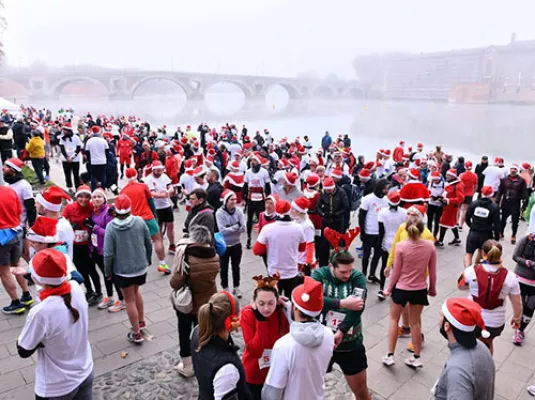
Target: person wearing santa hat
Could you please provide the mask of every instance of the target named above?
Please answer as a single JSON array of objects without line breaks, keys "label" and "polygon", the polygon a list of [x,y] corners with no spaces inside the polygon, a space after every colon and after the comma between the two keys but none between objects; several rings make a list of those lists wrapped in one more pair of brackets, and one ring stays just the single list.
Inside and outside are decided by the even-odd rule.
[{"label": "person wearing santa hat", "polygon": [[503,167],[504,160],[500,157],[496,157],[492,166],[488,166],[484,169],[482,173],[484,177],[483,186],[491,186],[496,195],[498,191],[500,186],[501,181],[507,174],[507,169]]},{"label": "person wearing santa hat", "polygon": [[459,177],[460,180],[463,184],[465,193],[465,198],[461,206],[460,213],[459,227],[460,231],[462,231],[465,221],[467,209],[472,202],[475,193],[478,186],[478,178],[476,174],[472,170],[473,165],[471,161],[467,161],[464,163],[465,171],[460,174]]},{"label": "person wearing santa hat", "polygon": [[419,169],[415,168],[411,168],[408,172],[409,180],[400,190],[401,201],[406,209],[415,204],[423,204],[429,201],[430,196],[428,188],[420,180],[420,173]]},{"label": "person wearing santa hat", "polygon": [[310,203],[306,197],[301,196],[293,201],[291,204],[291,218],[302,227],[305,235],[306,245],[306,250],[300,253],[298,267],[300,271],[305,273],[305,275],[310,276],[311,272],[317,265],[315,254],[315,228],[308,216],[308,212],[310,205]]},{"label": "person wearing santa hat", "polygon": [[454,240],[448,244],[451,246],[459,246],[461,243],[457,226],[460,206],[464,200],[464,187],[462,183],[457,177],[457,173],[455,169],[449,169],[446,175],[446,184],[442,201],[444,205],[443,212],[440,221],[440,231],[439,238],[435,245],[440,248],[444,247],[444,240],[447,229],[451,229],[454,235]]},{"label": "person wearing santa hat", "polygon": [[188,213],[191,208],[191,205],[189,201],[189,194],[194,190],[195,186],[195,168],[193,167],[193,163],[191,159],[186,159],[183,164],[184,168],[184,173],[180,176],[179,183],[180,189],[182,193],[186,200],[186,210]]},{"label": "person wearing santa hat", "polygon": [[125,165],[127,169],[130,168],[132,161],[132,157],[133,151],[136,145],[136,141],[129,136],[127,127],[123,128],[123,133],[117,144],[117,152],[119,156],[119,161],[121,174],[120,178],[123,179],[124,177]]},{"label": "person wearing santa hat", "polygon": [[226,174],[223,180],[223,188],[232,190],[237,196],[237,200],[240,205],[243,203],[243,190],[245,174],[240,171],[240,164],[236,161],[232,161],[229,165],[230,172]]},{"label": "person wearing santa hat", "polygon": [[403,157],[405,150],[404,152],[404,147],[405,143],[402,139],[402,141],[400,141],[398,145],[394,150],[392,156],[394,163],[398,163],[402,162]]},{"label": "person wearing santa hat", "polygon": [[302,196],[302,194],[299,188],[300,182],[298,175],[294,172],[287,172],[282,179],[282,190],[279,194],[279,198],[286,201],[290,203],[296,199]]},{"label": "person wearing santa hat", "polygon": [[90,239],[90,226],[92,226],[92,215],[93,207],[91,203],[92,192],[88,186],[82,185],[77,190],[75,195],[76,201],[66,205],[63,211],[63,217],[69,221],[74,231],[73,252],[73,261],[84,278],[84,282],[88,304],[91,306],[99,305],[102,300],[102,294],[100,278],[95,266],[95,261],[90,255],[90,249],[89,245]]},{"label": "person wearing santa hat", "polygon": [[360,189],[361,197],[368,195],[374,192],[377,181],[374,174],[367,168],[362,168],[358,174],[358,181]]},{"label": "person wearing santa hat", "polygon": [[302,226],[291,220],[291,205],[287,201],[278,199],[275,210],[277,217],[275,223],[264,226],[258,237],[253,249],[253,253],[258,256],[267,255],[267,261],[268,273],[272,276],[279,274],[281,278],[278,283],[278,289],[281,294],[284,292],[286,296],[290,296],[293,289],[298,285],[299,275],[298,265],[300,253],[306,250],[306,240]]},{"label": "person wearing santa hat", "polygon": [[54,399],[65,398],[92,399],[93,369],[92,353],[88,338],[88,309],[84,294],[77,282],[67,280],[67,261],[65,255],[54,249],[46,249],[37,253],[30,262],[32,279],[44,289],[39,294],[41,302],[32,308],[17,341],[17,349],[20,357],[27,358],[37,352],[34,389],[37,399]]},{"label": "person wearing santa hat", "polygon": [[243,252],[242,248],[241,239],[242,234],[246,231],[246,224],[243,212],[237,205],[237,197],[231,190],[227,189],[221,195],[222,206],[216,211],[216,219],[218,228],[224,239],[227,246],[226,253],[220,258],[221,268],[220,274],[221,280],[221,286],[224,291],[229,291],[228,278],[228,272],[229,262],[232,266],[233,288],[231,293],[240,299],[242,296],[240,289],[240,266]]},{"label": "person wearing santa hat", "polygon": [[513,164],[510,168],[508,175],[501,180],[496,198],[496,203],[501,207],[501,236],[503,239],[508,218],[511,217],[512,223],[512,229],[511,244],[516,244],[516,236],[518,229],[522,204],[523,201],[528,198],[527,186],[525,181],[519,174],[519,167],[517,164]]},{"label": "person wearing santa hat", "polygon": [[59,140],[59,146],[61,155],[61,159],[67,188],[70,194],[74,194],[73,187],[73,181],[75,189],[80,186],[79,172],[81,159],[80,154],[82,151],[83,144],[78,134],[74,134],[71,123],[69,123],[63,126],[63,134]]},{"label": "person wearing santa hat", "polygon": [[208,183],[205,178],[206,176],[206,170],[202,164],[194,169],[194,190],[197,189],[201,189],[206,190],[208,187]]},{"label": "person wearing santa hat", "polygon": [[336,150],[334,153],[331,161],[327,163],[326,170],[327,175],[331,176],[332,171],[338,168],[338,169],[342,170],[343,175],[349,176],[350,175],[349,170],[349,165],[345,162],[344,161],[342,154],[340,151]]},{"label": "person wearing santa hat", "polygon": [[499,240],[501,228],[500,213],[499,206],[492,201],[493,191],[491,186],[484,186],[481,191],[481,196],[470,204],[467,210],[465,220],[470,229],[466,241],[466,250],[464,260],[464,266],[468,267],[472,265],[473,258],[473,254],[476,253],[476,262],[481,261],[481,250],[484,243],[490,239]]},{"label": "person wearing santa hat", "polygon": [[127,335],[128,340],[135,343],[141,343],[144,339],[141,329],[145,327],[143,305],[143,298],[139,288],[146,283],[147,270],[152,263],[152,242],[149,229],[142,217],[132,215],[133,203],[127,195],[121,194],[116,198],[114,206],[114,219],[107,225],[104,240],[104,263],[106,279],[111,279],[122,291],[126,305],[128,317],[132,328]]},{"label": "person wearing santa hat", "polygon": [[137,181],[137,171],[132,168],[128,168],[125,173],[126,177],[129,181],[127,185],[121,190],[120,194],[126,195],[132,202],[132,215],[139,216],[144,220],[149,230],[150,235],[154,244],[155,251],[159,260],[158,271],[165,274],[170,274],[171,271],[165,259],[165,248],[163,242],[163,238],[157,220],[157,212],[154,199],[147,185]]},{"label": "person wearing santa hat", "polygon": [[165,166],[159,161],[154,161],[152,164],[152,170],[151,175],[144,179],[144,183],[148,186],[154,199],[158,219],[159,227],[161,232],[166,232],[169,242],[168,254],[175,255],[174,215],[172,205],[170,198],[175,192],[172,182],[168,175],[164,172]]},{"label": "person wearing santa hat", "polygon": [[[335,347],[334,335],[330,327],[324,326],[316,319],[322,312],[324,305],[324,298],[322,284],[309,277],[304,277],[304,283],[296,287],[291,294],[293,321],[290,326],[290,332],[275,342],[271,356],[270,368],[262,392],[262,399],[279,399],[283,400],[306,399],[323,399],[325,394],[325,375]],[[306,368],[301,367],[306,364]]]},{"label": "person wearing santa hat", "polygon": [[511,327],[515,330],[519,328],[522,320],[522,302],[519,282],[515,274],[504,267],[502,257],[503,248],[497,241],[487,240],[482,247],[483,260],[475,265],[465,268],[458,281],[458,289],[469,291],[469,298],[481,306],[482,317],[490,337],[481,339],[493,355],[493,340],[504,331],[506,320],[506,298],[510,299],[513,310],[513,315],[511,319]]},{"label": "person wearing santa hat", "polygon": [[246,199],[247,217],[247,249],[251,249],[251,235],[254,216],[258,218],[260,213],[264,210],[264,204],[265,198],[271,194],[271,179],[267,170],[261,167],[261,161],[259,156],[253,154],[250,159],[251,168],[245,173],[243,190],[244,198]]},{"label": "person wearing santa hat", "polygon": [[438,237],[440,219],[442,215],[444,204],[442,201],[444,193],[445,185],[444,179],[438,170],[432,171],[429,177],[429,181],[427,186],[430,194],[430,196],[427,208],[427,228],[433,232],[434,237]]},{"label": "person wearing santa hat", "polygon": [[109,156],[109,147],[108,142],[101,136],[99,128],[99,131],[92,134],[85,144],[85,157],[87,157],[87,165],[90,166],[91,182],[91,190],[93,190],[97,187],[97,183],[102,187],[106,187],[107,178],[106,173],[106,168]]},{"label": "person wearing santa hat", "polygon": [[488,337],[489,333],[486,329],[481,313],[481,307],[470,299],[462,298],[449,298],[443,303],[440,315],[440,333],[448,342],[448,347],[450,351],[450,355],[439,378],[432,391],[436,400],[456,399],[494,400],[495,384],[495,363],[488,349],[481,341],[476,340],[480,337]]},{"label": "person wearing santa hat", "polygon": [[317,205],[319,198],[321,195],[320,188],[321,184],[321,180],[319,176],[315,173],[311,173],[307,178],[305,182],[305,187],[303,191],[303,195],[309,202],[308,216],[314,227],[315,231],[315,251],[317,255],[319,250],[318,247],[320,242],[322,229],[322,219],[320,215],[317,211]]},{"label": "person wearing santa hat", "polygon": [[319,197],[316,208],[317,213],[322,217],[322,236],[319,244],[317,253],[319,260],[319,265],[322,266],[328,265],[329,257],[331,246],[330,242],[326,239],[323,233],[325,228],[329,227],[341,233],[344,232],[344,216],[349,208],[349,201],[345,192],[337,187],[333,179],[329,177],[323,181],[323,191]]}]

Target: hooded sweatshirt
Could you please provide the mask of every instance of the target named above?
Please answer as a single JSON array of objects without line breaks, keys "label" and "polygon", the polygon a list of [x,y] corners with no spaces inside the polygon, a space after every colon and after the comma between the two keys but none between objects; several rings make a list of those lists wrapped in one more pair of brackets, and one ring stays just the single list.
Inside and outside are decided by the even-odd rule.
[{"label": "hooded sweatshirt", "polygon": [[148,267],[151,263],[152,253],[152,243],[149,231],[147,226],[141,217],[131,215],[123,220],[116,218],[111,221],[106,227],[104,243],[104,264],[106,278],[116,274],[125,277],[133,277],[142,275],[146,273]]},{"label": "hooded sweatshirt", "polygon": [[246,224],[243,212],[238,206],[231,212],[227,209],[226,205],[217,210],[216,217],[217,224],[219,231],[223,236],[228,247],[229,246],[234,246],[241,243],[240,237],[246,230]]},{"label": "hooded sweatshirt", "polygon": [[333,353],[334,345],[334,334],[330,329],[322,325],[317,321],[311,322],[293,322],[290,327],[290,332],[275,342],[271,356],[271,365],[262,393],[262,400],[292,400],[296,399],[319,400],[324,398],[324,380],[328,366]]}]

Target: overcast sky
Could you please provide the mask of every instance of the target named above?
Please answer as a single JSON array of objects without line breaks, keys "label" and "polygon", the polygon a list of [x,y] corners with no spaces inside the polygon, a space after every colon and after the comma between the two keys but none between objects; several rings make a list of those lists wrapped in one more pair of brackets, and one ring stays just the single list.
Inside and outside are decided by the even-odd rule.
[{"label": "overcast sky", "polygon": [[332,72],[349,77],[355,76],[351,63],[354,55],[388,51],[430,51],[508,43],[512,32],[516,32],[518,40],[535,39],[535,0],[519,0],[371,0],[187,0],[4,0],[9,27],[4,36],[8,63],[12,65],[27,65],[37,60],[56,65],[89,63],[112,67],[133,67],[148,69],[292,76],[307,70],[315,70],[322,76]]}]

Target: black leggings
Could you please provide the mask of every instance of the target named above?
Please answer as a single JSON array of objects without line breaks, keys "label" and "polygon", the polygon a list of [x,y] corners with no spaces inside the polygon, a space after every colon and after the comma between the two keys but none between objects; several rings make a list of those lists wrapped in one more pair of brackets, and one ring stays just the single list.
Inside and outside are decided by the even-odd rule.
[{"label": "black leggings", "polygon": [[443,209],[443,207],[429,204],[428,207],[427,213],[428,217],[427,226],[429,230],[429,231],[433,232],[434,237],[437,237],[439,230],[439,225],[440,219],[442,215]]},{"label": "black leggings", "polygon": [[261,400],[261,393],[263,388],[263,384],[255,384],[247,383],[248,388],[253,400]]},{"label": "black leggings", "polygon": [[[90,257],[88,244],[84,245],[75,245],[73,247],[73,261],[76,267],[84,279],[84,284],[86,287],[87,294],[97,293],[102,295],[100,278],[98,273],[96,270],[94,260]],[[94,290],[92,289],[94,284]]]},{"label": "black leggings", "polygon": [[72,162],[63,162],[63,169],[67,188],[72,190],[73,186],[73,179],[74,181],[74,188],[77,189],[80,185],[79,168],[80,164],[77,160]]},{"label": "black leggings", "polygon": [[99,267],[104,278],[105,285],[106,289],[106,294],[110,299],[113,295],[113,286],[115,286],[115,289],[118,295],[118,299],[121,301],[124,299],[121,291],[119,287],[114,283],[112,279],[106,279],[104,267],[103,255],[100,255],[93,253],[92,256],[95,263]]},{"label": "black leggings", "polygon": [[509,200],[505,199],[502,204],[501,211],[501,233],[503,236],[506,226],[508,217],[510,216],[512,221],[512,236],[516,236],[518,229],[521,209],[521,205],[520,200]]},{"label": "black leggings", "polygon": [[246,222],[247,230],[247,237],[249,242],[251,239],[251,235],[253,224],[253,220],[255,213],[258,219],[261,212],[265,211],[265,205],[263,201],[247,201],[247,224]]},{"label": "black leggings", "polygon": [[384,273],[387,266],[388,256],[389,258],[389,252],[383,249],[382,252],[382,261],[380,273],[380,290],[384,290],[385,283],[386,281],[386,277]]},{"label": "black leggings", "polygon": [[[440,226],[440,233],[439,242],[443,242],[446,232],[448,228]],[[458,229],[456,226],[455,228],[451,228],[454,235],[454,239],[457,240],[459,240],[459,234]]]},{"label": "black leggings", "polygon": [[185,314],[175,310],[178,320],[178,329],[180,348],[180,354],[181,358],[187,357],[191,357],[191,343],[190,338],[191,332],[194,326],[198,325],[198,320],[196,314]]},{"label": "black leggings", "polygon": [[530,322],[534,314],[535,308],[535,287],[526,285],[522,283],[520,283],[521,298],[522,300],[523,313],[521,322],[519,330],[523,332]]},{"label": "black leggings", "polygon": [[366,234],[362,240],[363,246],[362,271],[365,276],[367,276],[369,260],[373,248],[373,255],[372,259],[371,264],[370,276],[375,276],[376,270],[378,265],[381,258],[382,251],[382,247],[379,239],[379,235],[370,235]]},{"label": "black leggings", "polygon": [[224,288],[228,288],[228,277],[229,261],[232,267],[232,272],[233,288],[238,288],[240,284],[240,267],[242,256],[242,244],[238,243],[237,245],[227,247],[225,254],[221,257],[220,262],[220,270],[221,286]]},{"label": "black leggings", "polygon": [[302,283],[302,279],[298,274],[298,276],[291,278],[285,279],[281,279],[278,281],[277,288],[278,288],[279,294],[286,296],[286,297],[291,298],[291,294],[294,288],[297,286]]}]

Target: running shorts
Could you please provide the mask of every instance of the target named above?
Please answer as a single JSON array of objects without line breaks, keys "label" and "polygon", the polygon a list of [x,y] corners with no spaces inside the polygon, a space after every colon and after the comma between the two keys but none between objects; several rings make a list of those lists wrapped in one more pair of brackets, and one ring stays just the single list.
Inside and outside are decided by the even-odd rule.
[{"label": "running shorts", "polygon": [[23,249],[22,230],[9,242],[4,245],[5,246],[0,246],[0,266],[11,266],[17,264],[20,259],[22,255]]},{"label": "running shorts", "polygon": [[133,277],[126,277],[114,274],[112,280],[113,278],[113,283],[117,285],[120,288],[127,288],[134,285],[141,286],[145,284],[146,282],[146,277],[147,273],[141,275]]},{"label": "running shorts", "polygon": [[159,226],[156,220],[157,219],[152,218],[154,219],[146,220],[144,221],[147,226],[149,230],[150,236],[152,237],[158,233],[159,233]]},{"label": "running shorts", "polygon": [[171,207],[166,208],[162,209],[157,209],[157,213],[158,219],[159,224],[168,223],[174,222],[174,216],[173,211]]},{"label": "running shorts", "polygon": [[412,291],[405,290],[394,288],[391,295],[392,299],[394,303],[405,307],[407,303],[414,305],[421,305],[425,306],[429,305],[427,294],[427,289]]},{"label": "running shorts", "polygon": [[360,373],[368,368],[366,352],[365,346],[361,343],[357,348],[351,351],[346,352],[342,352],[334,351],[331,359],[329,364],[327,372],[331,372],[334,364],[338,364],[344,375],[351,376]]},{"label": "running shorts", "polygon": [[477,250],[481,249],[483,245],[487,240],[491,238],[491,234],[489,232],[485,232],[473,231],[471,230],[467,236],[466,245],[466,253],[470,254],[474,254]]},{"label": "running shorts", "polygon": [[464,199],[463,204],[471,204],[473,200],[473,196],[465,196]]},{"label": "running shorts", "polygon": [[500,336],[504,329],[505,325],[505,324],[499,327],[492,327],[486,326],[486,328],[485,328],[490,334],[489,339],[493,339],[499,336]]}]

